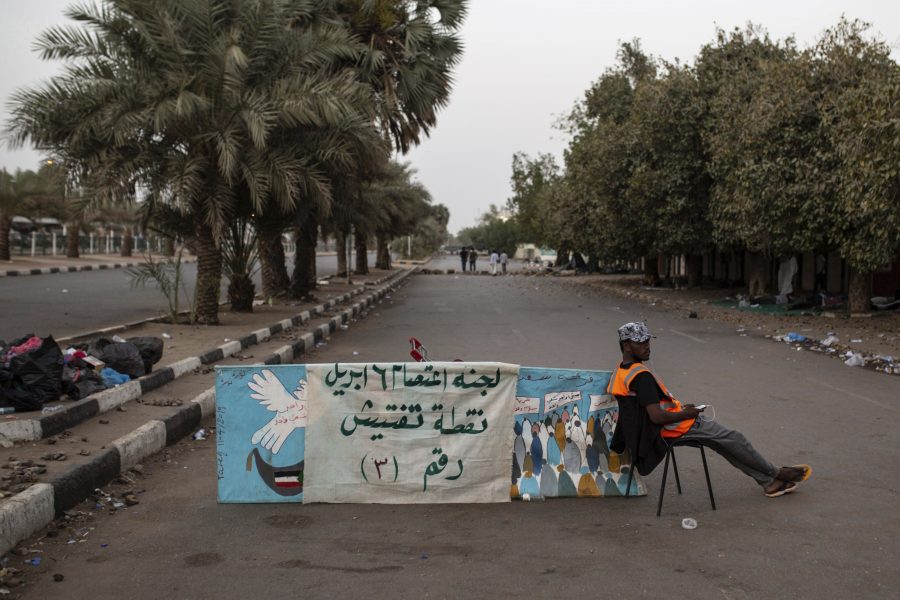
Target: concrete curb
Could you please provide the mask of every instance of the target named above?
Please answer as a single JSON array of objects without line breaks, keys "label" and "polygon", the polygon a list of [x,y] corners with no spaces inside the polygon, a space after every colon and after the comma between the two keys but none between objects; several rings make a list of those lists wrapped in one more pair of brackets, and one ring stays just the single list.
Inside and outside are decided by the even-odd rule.
[{"label": "concrete curb", "polygon": [[[88,271],[111,270],[137,266],[145,261],[136,261],[138,262],[114,263],[102,263],[86,265],[54,267],[35,268],[29,269],[17,269],[0,271],[0,278],[5,277],[18,277],[32,275],[39,275],[59,273],[64,273]],[[196,263],[196,258],[191,259],[182,259],[182,264]]]},{"label": "concrete curb", "polygon": [[[185,358],[132,381],[97,393],[68,405],[64,409],[45,415],[37,415],[33,418],[9,420],[0,422],[0,437],[12,441],[35,441],[59,434],[73,426],[97,415],[106,412],[163,386],[203,365],[211,364],[271,338],[275,334],[307,323],[315,316],[319,315],[340,304],[368,291],[366,286],[352,291],[262,329],[207,351],[199,356]],[[392,274],[374,281],[371,285],[376,286],[389,283],[382,291],[393,284],[387,282],[402,280],[414,270],[408,270],[397,274]],[[292,348],[300,344],[301,351],[309,346],[302,335],[293,345],[284,347],[275,356],[288,356],[286,348]],[[316,331],[312,343],[321,340],[324,334]],[[334,325],[329,323],[331,332],[340,324]]]},{"label": "concrete curb", "polygon": [[[6,554],[21,541],[47,525],[59,514],[76,506],[97,489],[104,486],[124,472],[166,447],[174,444],[197,428],[203,420],[215,415],[215,386],[194,397],[184,406],[162,419],[154,419],[108,445],[108,450],[89,461],[57,477],[49,483],[36,484],[0,505],[0,554]],[[387,285],[363,298],[311,332],[304,334],[292,344],[284,346],[254,365],[285,363],[305,353],[319,341],[355,316],[374,304],[416,270],[410,269],[399,274]]]}]

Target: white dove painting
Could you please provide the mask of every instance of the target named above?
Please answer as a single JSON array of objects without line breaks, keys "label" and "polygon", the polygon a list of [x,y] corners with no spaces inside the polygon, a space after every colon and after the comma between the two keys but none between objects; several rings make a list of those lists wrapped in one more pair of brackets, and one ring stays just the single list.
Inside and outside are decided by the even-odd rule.
[{"label": "white dove painting", "polygon": [[224,502],[269,502],[302,501],[305,445],[305,431],[308,419],[306,369],[304,365],[284,365],[269,367],[222,367],[217,370],[217,439],[219,478],[219,501]]}]

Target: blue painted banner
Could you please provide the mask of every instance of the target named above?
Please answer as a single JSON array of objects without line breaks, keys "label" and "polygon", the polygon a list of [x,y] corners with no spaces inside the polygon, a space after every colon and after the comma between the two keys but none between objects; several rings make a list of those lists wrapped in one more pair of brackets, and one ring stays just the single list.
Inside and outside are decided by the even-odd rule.
[{"label": "blue painted banner", "polygon": [[[618,408],[614,398],[605,394],[611,372],[605,371],[520,367],[516,395],[511,496],[515,498],[544,497],[592,497],[625,495],[630,467],[627,458],[610,451],[609,446],[618,416]],[[637,473],[632,481],[632,495],[642,495],[647,492]]]},{"label": "blue painted banner", "polygon": [[220,502],[254,503],[302,501],[306,423],[306,365],[284,365],[275,367],[216,367],[217,455],[218,498]]},{"label": "blue painted banner", "polygon": [[[519,367],[510,435],[514,435],[511,496],[592,497],[624,494],[629,468],[621,456],[609,451],[608,446],[617,417],[616,402],[604,394],[610,372]],[[307,370],[305,365],[281,365],[216,367],[217,445],[218,500],[226,503],[303,502],[303,492],[307,418]],[[639,476],[635,474],[632,495],[645,494],[646,490]]]}]

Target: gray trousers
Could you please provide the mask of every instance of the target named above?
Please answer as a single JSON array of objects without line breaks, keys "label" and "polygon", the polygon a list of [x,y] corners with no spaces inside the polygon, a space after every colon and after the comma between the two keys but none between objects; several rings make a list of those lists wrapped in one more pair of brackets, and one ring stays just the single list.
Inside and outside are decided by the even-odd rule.
[{"label": "gray trousers", "polygon": [[778,473],[778,469],[758,453],[741,433],[727,428],[714,421],[701,417],[696,419],[694,425],[684,435],[676,439],[690,439],[701,441],[726,459],[731,464],[752,478],[761,486],[767,486],[774,481]]}]

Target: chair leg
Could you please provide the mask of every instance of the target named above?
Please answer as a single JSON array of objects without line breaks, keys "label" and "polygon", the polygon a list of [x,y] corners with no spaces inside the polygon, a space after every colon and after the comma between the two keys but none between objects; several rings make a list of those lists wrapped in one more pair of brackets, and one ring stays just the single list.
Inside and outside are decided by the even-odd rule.
[{"label": "chair leg", "polygon": [[675,476],[678,493],[679,495],[682,494],[682,489],[680,483],[680,479],[677,467],[676,457],[674,451],[674,446],[670,451],[672,458],[673,471]]},{"label": "chair leg", "polygon": [[709,495],[710,502],[713,510],[716,510],[716,507],[710,478],[708,470],[707,461],[705,455],[704,447],[700,446],[701,455],[703,463]]},{"label": "chair leg", "polygon": [[669,448],[666,453],[664,469],[663,476],[660,489],[660,493],[658,502],[657,517],[659,517],[661,513],[661,509],[663,501],[668,470],[669,460],[670,454],[672,454],[672,450],[673,449]]}]

